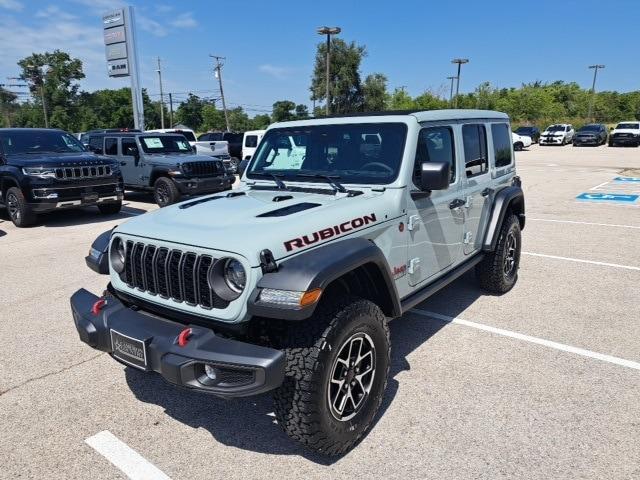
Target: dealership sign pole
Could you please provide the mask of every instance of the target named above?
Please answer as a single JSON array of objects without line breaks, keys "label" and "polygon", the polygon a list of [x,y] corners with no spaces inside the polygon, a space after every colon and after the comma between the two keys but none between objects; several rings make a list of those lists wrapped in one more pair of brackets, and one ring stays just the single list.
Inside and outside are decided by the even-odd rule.
[{"label": "dealership sign pole", "polygon": [[122,9],[114,10],[103,15],[104,40],[105,44],[108,75],[112,77],[130,77],[134,120],[134,125],[136,129],[144,130],[144,113],[142,93],[139,81],[139,72],[134,14],[133,7],[129,6]]}]

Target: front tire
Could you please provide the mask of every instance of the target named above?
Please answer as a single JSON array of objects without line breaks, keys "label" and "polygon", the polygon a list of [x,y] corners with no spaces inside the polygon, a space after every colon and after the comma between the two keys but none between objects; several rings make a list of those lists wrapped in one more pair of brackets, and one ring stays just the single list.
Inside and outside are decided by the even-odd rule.
[{"label": "front tire", "polygon": [[173,181],[166,177],[159,177],[154,184],[154,197],[155,201],[161,208],[175,203],[180,199],[181,195],[177,187]]},{"label": "front tire", "polygon": [[10,187],[6,193],[6,207],[10,218],[16,227],[21,228],[27,227],[36,222],[36,216],[29,207],[21,190],[16,187]]},{"label": "front tire", "polygon": [[291,438],[300,442],[308,448],[327,455],[340,455],[351,449],[369,429],[381,404],[386,387],[390,361],[390,338],[385,316],[378,306],[367,300],[354,297],[342,296],[319,305],[313,317],[305,322],[287,325],[282,347],[286,351],[287,363],[285,381],[274,393],[275,413],[279,424]]},{"label": "front tire", "polygon": [[120,212],[122,207],[122,201],[113,202],[96,205],[97,206],[101,214],[106,215],[112,215],[116,214]]},{"label": "front tire", "polygon": [[523,143],[521,142],[516,142],[514,145],[514,150],[517,151],[522,151],[523,149]]},{"label": "front tire", "polygon": [[481,287],[490,292],[500,294],[505,293],[512,289],[516,282],[520,259],[521,249],[521,235],[520,224],[516,215],[510,214],[505,219],[501,228],[497,244],[494,251],[486,254],[482,261],[476,266],[476,276]]}]

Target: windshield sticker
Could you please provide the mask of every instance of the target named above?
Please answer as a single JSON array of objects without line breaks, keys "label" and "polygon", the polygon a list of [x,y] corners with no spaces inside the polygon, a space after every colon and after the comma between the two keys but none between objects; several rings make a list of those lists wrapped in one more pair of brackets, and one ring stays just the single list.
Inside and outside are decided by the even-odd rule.
[{"label": "windshield sticker", "polygon": [[151,149],[162,149],[163,145],[161,139],[157,137],[144,137],[143,140],[146,146]]},{"label": "windshield sticker", "polygon": [[177,141],[176,143],[178,147],[178,149],[182,151],[186,151],[189,150],[189,146],[187,142],[183,141]]}]

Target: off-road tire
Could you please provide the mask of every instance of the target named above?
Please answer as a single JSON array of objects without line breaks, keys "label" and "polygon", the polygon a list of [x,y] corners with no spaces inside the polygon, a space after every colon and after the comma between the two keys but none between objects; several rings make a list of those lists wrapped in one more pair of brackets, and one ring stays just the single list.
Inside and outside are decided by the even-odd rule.
[{"label": "off-road tire", "polygon": [[[486,254],[482,261],[476,267],[476,276],[481,287],[489,292],[501,294],[509,291],[516,284],[521,252],[521,231],[519,221],[515,215],[509,214],[505,218],[501,227],[497,244],[494,251]],[[507,273],[506,269],[507,262],[510,264],[513,260],[513,265]],[[512,248],[511,240],[515,241],[515,245]],[[512,259],[509,255],[513,255]]]},{"label": "off-road tire", "polygon": [[16,187],[12,187],[7,190],[5,198],[5,204],[10,218],[16,227],[21,228],[27,227],[33,225],[36,220],[36,215],[32,212],[27,203],[21,190]]},{"label": "off-road tire", "polygon": [[181,195],[177,187],[173,181],[166,177],[159,177],[154,184],[154,200],[161,208],[175,203],[180,199]]},{"label": "off-road tire", "polygon": [[112,215],[116,214],[120,212],[122,207],[122,201],[115,202],[111,202],[107,203],[99,204],[97,206],[101,214],[106,215]]},{"label": "off-road tire", "polygon": [[[360,440],[370,427],[382,402],[386,387],[390,361],[390,343],[389,332],[385,316],[378,306],[370,301],[344,295],[337,298],[327,298],[318,307],[312,318],[303,322],[288,324],[284,331],[278,345],[285,351],[287,360],[285,381],[274,393],[275,414],[279,424],[291,438],[298,441],[308,448],[326,455],[340,455],[351,449]],[[340,420],[335,415],[330,403],[330,380],[338,363],[336,358],[351,338],[366,334],[376,347],[371,355],[375,360],[369,393],[359,410],[355,410],[353,418]]]}]

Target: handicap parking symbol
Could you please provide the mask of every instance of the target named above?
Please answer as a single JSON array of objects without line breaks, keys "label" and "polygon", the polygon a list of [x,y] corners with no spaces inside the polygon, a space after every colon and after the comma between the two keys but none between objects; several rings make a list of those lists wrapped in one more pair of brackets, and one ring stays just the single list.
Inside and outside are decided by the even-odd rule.
[{"label": "handicap parking symbol", "polygon": [[632,183],[640,183],[640,177],[617,177],[613,179],[615,182]]},{"label": "handicap parking symbol", "polygon": [[576,197],[576,199],[586,201],[594,201],[630,203],[635,202],[640,196],[640,195],[613,194],[613,193],[582,193]]}]

